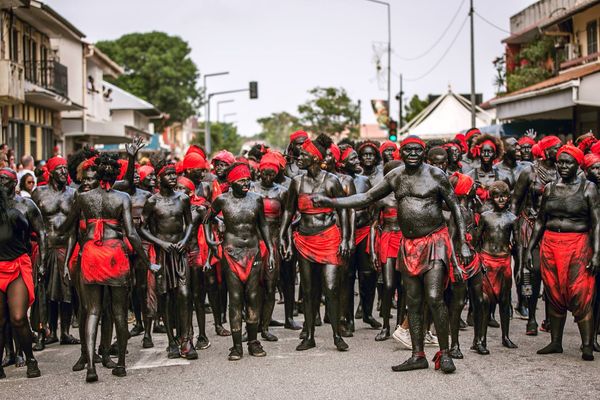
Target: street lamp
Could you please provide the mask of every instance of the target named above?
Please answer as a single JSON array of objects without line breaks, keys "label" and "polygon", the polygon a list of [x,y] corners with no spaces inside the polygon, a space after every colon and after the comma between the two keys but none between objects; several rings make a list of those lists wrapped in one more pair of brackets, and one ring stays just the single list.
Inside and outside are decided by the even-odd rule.
[{"label": "street lamp", "polygon": [[217,104],[217,122],[220,122],[220,106],[221,104],[234,102],[234,99],[228,99],[230,100],[226,100],[218,101]]},{"label": "street lamp", "polygon": [[210,105],[209,104],[210,98],[207,99],[207,92],[208,94],[206,79],[209,77],[220,76],[229,74],[229,72],[220,72],[216,73],[205,74],[203,78],[204,97],[205,107],[205,135],[204,139],[205,147],[206,154],[210,154],[211,150],[210,131],[210,120],[209,109]]},{"label": "street lamp", "polygon": [[223,115],[223,120],[225,123],[225,121],[228,117],[235,116],[238,114],[234,112],[232,113],[227,113]]},{"label": "street lamp", "polygon": [[391,8],[390,3],[378,0],[364,0],[366,1],[386,6],[387,8],[388,30],[388,63],[387,86],[387,91],[388,111],[388,115],[392,115],[389,112],[391,108],[391,13],[390,15]]}]

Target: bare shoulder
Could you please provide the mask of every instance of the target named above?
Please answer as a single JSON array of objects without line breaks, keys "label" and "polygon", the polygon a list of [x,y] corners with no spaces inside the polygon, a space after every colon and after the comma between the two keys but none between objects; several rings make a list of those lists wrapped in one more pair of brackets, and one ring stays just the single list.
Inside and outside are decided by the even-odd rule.
[{"label": "bare shoulder", "polygon": [[384,177],[384,179],[388,180],[390,182],[397,181],[395,180],[401,179],[402,175],[404,175],[405,171],[405,165],[403,164],[388,172]]}]

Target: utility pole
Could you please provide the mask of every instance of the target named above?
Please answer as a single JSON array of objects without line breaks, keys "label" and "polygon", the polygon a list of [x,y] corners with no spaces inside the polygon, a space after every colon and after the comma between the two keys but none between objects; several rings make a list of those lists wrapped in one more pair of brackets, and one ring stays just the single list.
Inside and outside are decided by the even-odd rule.
[{"label": "utility pole", "polygon": [[212,97],[226,94],[230,94],[243,92],[247,92],[250,90],[247,88],[245,89],[241,89],[224,91],[212,93],[208,94],[207,99],[207,111],[206,118],[207,122],[205,134],[205,151],[208,156],[212,151],[211,145],[210,128],[210,102]]},{"label": "utility pole", "polygon": [[399,76],[400,88],[398,96],[399,108],[399,118],[398,129],[401,129],[403,125],[403,99],[402,101],[403,93],[403,78],[401,73]]},{"label": "utility pole", "polygon": [[476,105],[475,82],[475,67],[474,44],[474,13],[473,0],[470,0],[470,9],[469,13],[470,19],[470,41],[471,49],[470,47],[471,65],[471,127],[475,127],[476,123]]},{"label": "utility pole", "polygon": [[203,78],[204,97],[205,107],[205,119],[204,142],[206,154],[210,156],[211,150],[210,125],[210,97],[207,98],[207,92],[208,94],[206,79],[209,77],[225,75],[229,75],[229,72],[219,72],[217,73],[205,74]]}]

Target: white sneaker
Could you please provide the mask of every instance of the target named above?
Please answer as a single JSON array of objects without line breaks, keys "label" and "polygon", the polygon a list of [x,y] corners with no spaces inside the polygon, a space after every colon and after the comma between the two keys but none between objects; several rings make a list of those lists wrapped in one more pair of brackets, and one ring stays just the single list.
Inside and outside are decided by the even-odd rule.
[{"label": "white sneaker", "polygon": [[399,342],[402,347],[409,350],[412,350],[412,345],[410,331],[407,329],[402,328],[399,324],[392,335],[392,337],[398,342]]},{"label": "white sneaker", "polygon": [[438,346],[439,344],[437,336],[434,335],[430,332],[432,331],[427,331],[424,337],[424,345],[429,346]]}]

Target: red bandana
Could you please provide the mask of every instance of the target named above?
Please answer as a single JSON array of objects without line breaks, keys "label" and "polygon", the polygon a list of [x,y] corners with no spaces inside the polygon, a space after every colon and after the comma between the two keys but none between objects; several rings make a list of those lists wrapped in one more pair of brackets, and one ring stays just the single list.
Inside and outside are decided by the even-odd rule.
[{"label": "red bandana", "polygon": [[67,161],[63,158],[59,156],[55,156],[47,160],[46,166],[47,166],[49,172],[52,173],[56,168],[60,166],[67,165]]},{"label": "red bandana", "polygon": [[456,172],[451,176],[456,176],[458,179],[456,184],[454,188],[454,191],[457,196],[466,196],[471,190],[473,186],[474,182],[472,178],[468,175]]},{"label": "red bandana", "polygon": [[191,154],[197,154],[201,156],[202,158],[206,159],[206,155],[205,153],[199,146],[195,145],[191,145],[188,149],[185,155],[186,156],[190,155]]},{"label": "red bandana", "polygon": [[235,159],[234,155],[230,152],[226,150],[221,150],[213,157],[212,161],[213,165],[215,161],[220,161],[225,163],[229,165],[234,163]]},{"label": "red bandana", "polygon": [[528,145],[532,146],[536,144],[535,140],[528,136],[523,136],[518,140],[518,144],[522,146],[523,145]]},{"label": "red bandana", "polygon": [[584,153],[578,148],[574,146],[570,143],[567,144],[562,146],[558,151],[557,155],[557,159],[562,153],[566,153],[573,157],[580,166],[583,163],[584,159]]},{"label": "red bandana", "polygon": [[348,147],[342,152],[341,157],[341,161],[345,161],[350,155],[354,150],[352,147]]},{"label": "red bandana", "polygon": [[182,164],[184,170],[193,169],[208,169],[208,166],[204,157],[199,153],[193,152],[185,155],[183,161],[183,166]]},{"label": "red bandana", "polygon": [[281,167],[279,158],[273,153],[269,152],[263,156],[260,162],[259,167],[258,169],[261,171],[265,169],[271,169],[278,173]]},{"label": "red bandana", "polygon": [[167,170],[168,169],[175,169],[176,171],[176,165],[172,163],[168,163],[170,164],[167,164],[160,169],[157,174],[159,176],[163,175]]},{"label": "red bandana", "polygon": [[592,153],[588,153],[590,154],[585,155],[583,163],[583,168],[587,171],[591,166],[595,164],[600,163],[600,155]]},{"label": "red bandana", "polygon": [[468,151],[468,145],[464,134],[457,134],[454,139],[459,141],[462,153],[467,153]]},{"label": "red bandana", "polygon": [[95,166],[95,162],[97,158],[97,156],[94,156],[86,160],[82,163],[82,170],[87,170],[92,167]]},{"label": "red bandana", "polygon": [[427,146],[425,144],[419,137],[415,136],[411,136],[413,137],[408,137],[402,141],[400,147],[401,149],[405,146],[409,144],[417,144],[424,148]]},{"label": "red bandana", "polygon": [[393,151],[397,150],[397,144],[389,140],[387,140],[380,146],[379,150],[382,155],[386,149],[391,148],[395,150]]},{"label": "red bandana", "polygon": [[0,175],[6,176],[10,178],[15,181],[17,181],[17,175],[13,170],[6,168],[2,168],[4,169],[0,169]]},{"label": "red bandana", "polygon": [[480,130],[476,128],[473,128],[466,132],[465,138],[467,142],[474,136],[477,135],[481,135],[481,131]]},{"label": "red bandana", "polygon": [[494,142],[490,140],[485,140],[484,142],[476,146],[474,146],[471,150],[471,155],[475,158],[480,156],[482,147],[485,145],[489,145],[492,146],[495,152],[497,151],[496,146]]},{"label": "red bandana", "polygon": [[321,161],[323,160],[323,156],[316,146],[313,143],[310,139],[306,139],[306,141],[302,143],[302,148],[307,152],[315,156]]},{"label": "red bandana", "polygon": [[138,170],[140,181],[142,181],[150,174],[154,172],[154,168],[150,166],[146,165],[142,166]]},{"label": "red bandana", "polygon": [[246,164],[238,164],[229,171],[226,178],[228,183],[232,183],[237,181],[241,179],[247,179],[251,177],[250,169],[248,165]]},{"label": "red bandana", "polygon": [[305,131],[301,130],[297,130],[297,131],[291,134],[290,135],[290,142],[293,142],[299,138],[304,138],[308,139],[308,135]]},{"label": "red bandana", "polygon": [[332,143],[329,149],[331,152],[336,162],[336,164],[340,162],[341,158],[341,153],[339,147],[335,144]]}]

